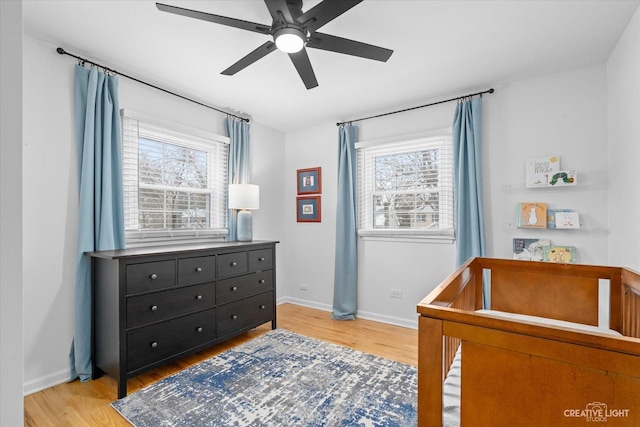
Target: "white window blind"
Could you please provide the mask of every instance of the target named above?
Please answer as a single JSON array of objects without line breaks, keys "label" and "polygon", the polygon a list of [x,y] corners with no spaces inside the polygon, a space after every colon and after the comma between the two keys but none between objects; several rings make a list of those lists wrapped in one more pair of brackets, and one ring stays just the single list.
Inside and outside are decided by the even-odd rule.
[{"label": "white window blind", "polygon": [[357,144],[358,154],[359,210],[359,235],[400,237],[421,236],[454,238],[454,215],[452,141],[450,130],[443,130],[429,135],[400,138],[392,142]]},{"label": "white window blind", "polygon": [[122,117],[123,139],[123,171],[125,214],[125,225],[127,241],[144,238],[183,237],[226,234],[227,196],[227,178],[228,138],[181,126],[165,123],[128,111],[123,110]]}]

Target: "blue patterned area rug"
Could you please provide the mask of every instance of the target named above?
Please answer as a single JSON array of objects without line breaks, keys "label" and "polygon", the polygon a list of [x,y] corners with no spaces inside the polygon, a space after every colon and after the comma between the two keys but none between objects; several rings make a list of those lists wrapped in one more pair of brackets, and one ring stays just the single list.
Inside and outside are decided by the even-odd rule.
[{"label": "blue patterned area rug", "polygon": [[227,426],[276,427],[301,426],[309,427],[330,426],[384,426],[413,427],[417,425],[417,368],[280,329],[276,329],[162,380],[111,404],[121,414],[135,427],[182,426]]}]

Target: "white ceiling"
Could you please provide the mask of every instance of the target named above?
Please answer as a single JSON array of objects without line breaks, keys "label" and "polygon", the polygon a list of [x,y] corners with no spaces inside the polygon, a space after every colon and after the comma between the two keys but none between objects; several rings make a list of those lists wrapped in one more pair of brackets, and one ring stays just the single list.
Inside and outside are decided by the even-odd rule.
[{"label": "white ceiling", "polygon": [[[606,61],[639,4],[640,0],[434,1],[366,0],[322,28],[322,32],[393,49],[395,54],[385,63],[314,49],[307,49],[320,86],[310,90],[306,89],[286,54],[276,51],[233,76],[222,76],[220,72],[266,41],[268,36],[158,11],[154,1],[23,0],[24,31],[64,49],[120,71],[221,108],[242,112],[258,122],[283,131],[290,131],[333,122],[343,121],[482,90],[507,83]],[[187,1],[165,0],[168,4],[270,25],[272,19],[262,0],[213,1]],[[303,11],[315,6],[319,1],[304,1]]]}]

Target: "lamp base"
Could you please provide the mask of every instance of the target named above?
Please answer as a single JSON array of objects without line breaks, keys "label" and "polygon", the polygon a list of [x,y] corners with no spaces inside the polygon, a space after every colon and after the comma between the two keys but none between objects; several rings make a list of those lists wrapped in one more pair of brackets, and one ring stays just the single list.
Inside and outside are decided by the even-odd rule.
[{"label": "lamp base", "polygon": [[252,241],[252,213],[248,210],[242,210],[238,212],[237,219],[237,241]]}]

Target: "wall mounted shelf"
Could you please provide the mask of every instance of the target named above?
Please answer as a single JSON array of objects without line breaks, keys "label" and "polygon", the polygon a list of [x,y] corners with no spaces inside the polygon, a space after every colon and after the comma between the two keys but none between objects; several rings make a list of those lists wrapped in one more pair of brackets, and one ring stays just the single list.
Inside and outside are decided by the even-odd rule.
[{"label": "wall mounted shelf", "polygon": [[502,223],[502,228],[506,231],[524,230],[524,232],[543,232],[548,231],[556,233],[557,232],[570,232],[591,231],[595,229],[594,225],[590,222],[580,223],[580,228],[567,229],[559,228],[536,228],[518,227],[516,221],[511,221]]},{"label": "wall mounted shelf", "polygon": [[526,187],[524,182],[503,183],[502,188],[505,191],[561,191],[566,189],[582,191],[598,190],[600,186],[604,190],[606,187],[606,183],[596,183],[588,181],[580,181],[575,185],[563,185],[555,187],[556,186],[538,187]]}]

